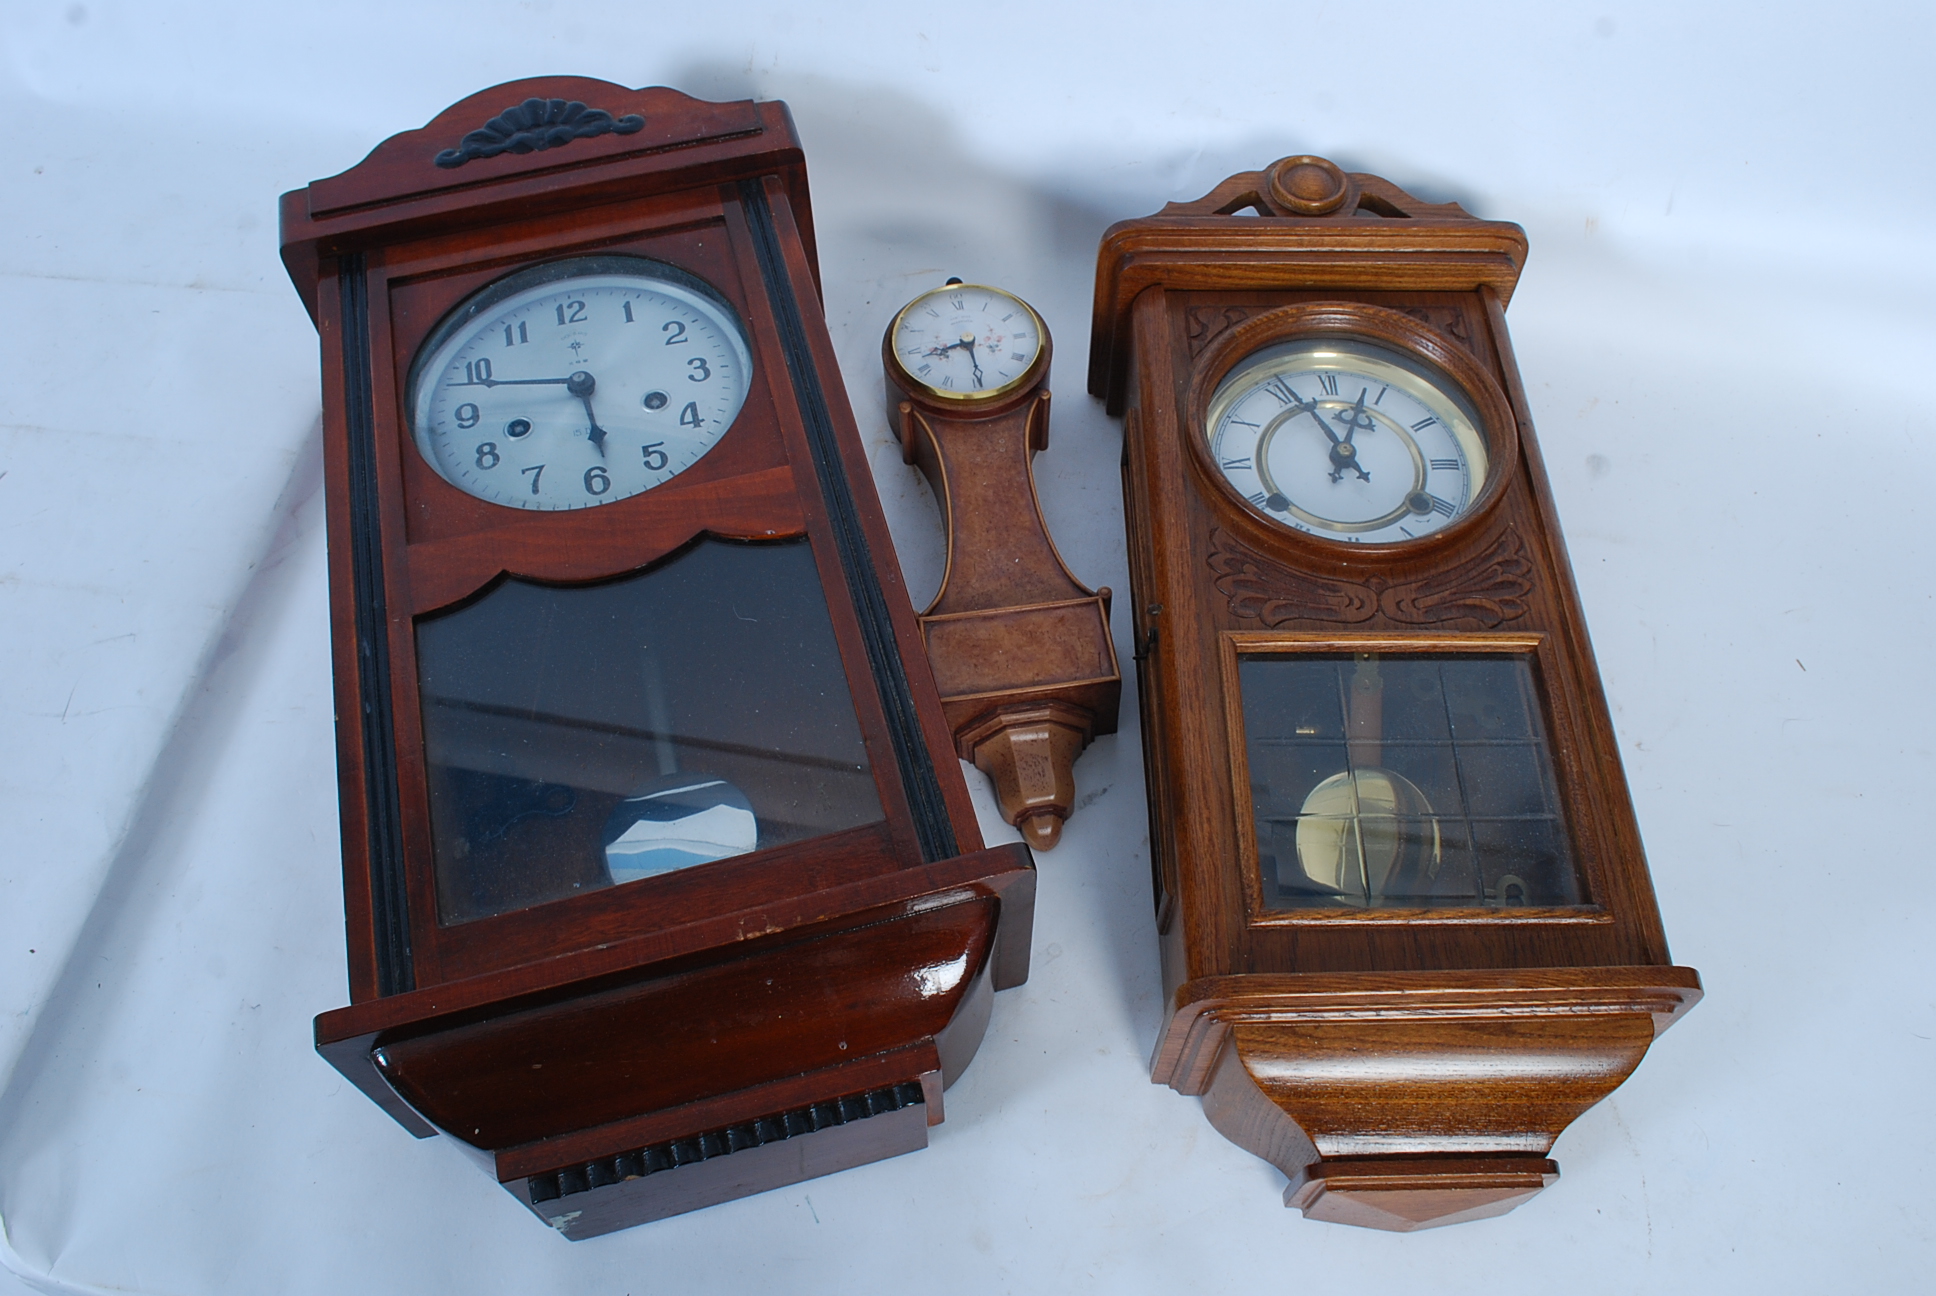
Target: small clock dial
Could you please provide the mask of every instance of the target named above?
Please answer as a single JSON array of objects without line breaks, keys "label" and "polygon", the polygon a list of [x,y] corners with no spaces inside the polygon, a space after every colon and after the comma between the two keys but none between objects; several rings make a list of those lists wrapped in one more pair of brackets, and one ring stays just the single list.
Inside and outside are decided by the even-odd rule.
[{"label": "small clock dial", "polygon": [[1034,311],[1018,298],[998,289],[955,282],[916,298],[903,309],[889,330],[891,356],[914,383],[942,397],[985,398],[1013,390],[1027,378],[1042,350],[1043,326]]},{"label": "small clock dial", "polygon": [[1334,540],[1373,544],[1401,544],[1436,532],[1470,511],[1486,483],[1489,468],[1486,443],[1470,406],[1448,380],[1396,351],[1352,339],[1324,337],[1269,346],[1242,360],[1215,390],[1205,419],[1210,451],[1225,480],[1258,512],[1279,525]]},{"label": "small clock dial", "polygon": [[413,434],[421,454],[447,482],[472,495],[502,506],[539,510],[572,510],[616,502],[659,486],[694,465],[730,428],[747,395],[752,365],[744,331],[731,308],[701,281],[672,267],[640,258],[602,257],[555,263],[502,280],[459,308],[427,345],[412,377]]}]

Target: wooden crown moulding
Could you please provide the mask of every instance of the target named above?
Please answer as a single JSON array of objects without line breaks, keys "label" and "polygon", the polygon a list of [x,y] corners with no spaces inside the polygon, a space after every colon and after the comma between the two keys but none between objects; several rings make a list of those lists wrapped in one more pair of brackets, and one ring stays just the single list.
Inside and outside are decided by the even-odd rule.
[{"label": "wooden crown moulding", "polygon": [[[783,103],[705,103],[672,90],[549,77],[489,89],[382,143],[356,168],[283,196],[283,257],[322,334],[331,607],[351,1004],[316,1018],[317,1051],[413,1135],[451,1134],[519,1201],[569,1239],[583,1238],[919,1148],[942,1115],[942,1092],[976,1052],[995,992],[1027,979],[1034,868],[1024,844],[984,848],[820,310],[804,155]],[[617,874],[452,918],[432,824],[431,757],[418,671],[421,622],[471,605],[510,578],[557,591],[635,577],[720,542],[804,555],[801,579],[824,600],[828,677],[849,689],[856,735],[879,816],[757,845],[711,863],[624,882]],[[591,256],[689,277],[743,325],[751,368],[740,412],[689,470],[633,494],[557,512],[507,508],[453,486],[412,444],[408,375],[451,312],[512,272]],[[580,838],[552,837],[518,868],[579,867]],[[523,391],[566,380],[513,373],[507,352],[496,381]],[[627,739],[677,737],[670,720],[636,731],[593,717]],[[574,669],[638,669],[625,646],[611,662],[574,655]],[[571,715],[545,739],[584,759]],[[594,359],[602,383],[617,388],[625,361]],[[737,754],[761,758],[768,729]]]},{"label": "wooden crown moulding", "polygon": [[[1287,1175],[1285,1201],[1315,1219],[1402,1231],[1500,1215],[1555,1181],[1552,1144],[1571,1121],[1625,1080],[1656,1037],[1701,998],[1699,975],[1670,959],[1609,714],[1503,315],[1527,249],[1519,227],[1416,200],[1377,176],[1349,173],[1322,159],[1298,156],[1229,179],[1201,199],[1111,227],[1099,250],[1089,386],[1125,419],[1124,489],[1151,823],[1153,898],[1169,1015],[1152,1060],[1153,1079],[1201,1098],[1213,1126]],[[1285,900],[1266,887],[1249,748],[1241,663],[1303,656],[1361,662],[1413,655],[1524,662],[1578,894],[1514,906],[1505,898],[1354,905]],[[1401,543],[1357,545],[1291,530],[1233,491],[1208,452],[1205,413],[1220,378],[1254,354],[1288,340],[1334,336],[1378,345],[1428,369],[1469,403],[1492,456],[1491,474],[1442,530]],[[1349,708],[1340,748],[1365,741]]]},{"label": "wooden crown moulding", "polygon": [[1344,172],[1325,159],[1304,156],[1284,159],[1263,171],[1239,173],[1194,202],[1169,204],[1155,216],[1119,222],[1105,231],[1099,253],[1088,382],[1091,393],[1104,398],[1112,416],[1124,412],[1129,310],[1142,291],[1157,284],[1173,290],[1378,289],[1469,291],[1484,284],[1508,304],[1526,259],[1525,232],[1514,223],[1477,220],[1454,203],[1425,204],[1377,175]]},{"label": "wooden crown moulding", "polygon": [[[663,86],[634,90],[590,78],[556,77],[495,87],[460,100],[419,129],[389,137],[354,168],[282,195],[282,258],[313,319],[317,317],[316,287],[324,259],[459,226],[486,227],[578,208],[772,175],[786,194],[817,285],[818,269],[804,157],[788,108],[782,101],[710,103]],[[492,137],[490,146],[467,145],[476,136]]]}]

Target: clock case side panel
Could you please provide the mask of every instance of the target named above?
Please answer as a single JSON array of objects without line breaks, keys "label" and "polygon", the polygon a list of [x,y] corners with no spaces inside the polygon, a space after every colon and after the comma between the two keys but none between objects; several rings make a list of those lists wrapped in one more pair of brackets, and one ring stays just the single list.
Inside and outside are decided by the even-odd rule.
[{"label": "clock case side panel", "polygon": [[[817,299],[802,306],[795,286],[807,282],[810,252],[773,177],[759,187],[743,182],[741,209],[757,220],[763,212],[770,223],[770,235],[753,229],[755,250],[767,247],[769,297],[776,305],[789,374],[801,389],[813,456],[826,494],[825,505],[836,532],[869,659],[899,697],[882,692],[896,739],[896,757],[922,825],[923,851],[929,858],[982,847],[978,823],[954,750],[952,734],[880,503],[871,467],[845,390],[832,341]],[[826,420],[825,428],[814,428],[816,403]],[[795,318],[786,318],[789,300]]]},{"label": "clock case side panel", "polygon": [[368,338],[366,266],[360,256],[333,263],[320,281],[318,325],[322,357],[325,472],[328,481],[339,485],[325,494],[338,781],[349,989],[353,1003],[414,988],[394,746],[390,653],[391,631],[384,566],[390,559],[383,537],[371,387],[372,354]]},{"label": "clock case side panel", "polygon": [[1235,871],[1217,866],[1220,859],[1236,857],[1222,791],[1228,784],[1221,711],[1189,703],[1212,663],[1199,659],[1203,619],[1209,614],[1194,575],[1201,567],[1191,517],[1179,505],[1186,468],[1182,446],[1170,431],[1183,417],[1181,390],[1171,377],[1176,368],[1167,289],[1155,287],[1138,297],[1132,315],[1137,371],[1132,416],[1136,434],[1125,446],[1126,489],[1136,514],[1131,530],[1141,552],[1132,555],[1133,627],[1137,638],[1139,691],[1144,705],[1143,731],[1152,810],[1152,851],[1163,896],[1158,911],[1166,991],[1203,977],[1241,970],[1245,963],[1243,927],[1224,918],[1245,908]]}]

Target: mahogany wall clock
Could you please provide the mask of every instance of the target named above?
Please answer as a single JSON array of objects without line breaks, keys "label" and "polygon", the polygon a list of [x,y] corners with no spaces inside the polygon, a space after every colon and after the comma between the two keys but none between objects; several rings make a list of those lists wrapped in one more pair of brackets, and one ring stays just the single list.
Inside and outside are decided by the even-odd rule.
[{"label": "mahogany wall clock", "polygon": [[383,143],[358,167],[283,197],[283,256],[323,336],[329,540],[351,1004],[316,1019],[318,1050],[414,1134],[445,1133],[476,1149],[504,1187],[574,1239],[924,1146],[947,1084],[976,1051],[993,991],[1026,978],[1034,876],[1025,846],[984,849],[820,315],[804,158],[784,104],[704,103],[674,92],[555,77],[492,88]]},{"label": "mahogany wall clock", "polygon": [[1701,996],[1696,972],[1671,964],[1605,702],[1504,321],[1527,247],[1523,232],[1312,157],[1292,157],[1105,233],[1099,258],[1089,387],[1125,419],[1125,483],[1166,1018],[1153,1078],[1202,1099],[1213,1125],[1287,1174],[1286,1200],[1310,1217],[1402,1231],[1502,1213],[1554,1181],[1557,1134],[1631,1074],[1653,1039]]}]

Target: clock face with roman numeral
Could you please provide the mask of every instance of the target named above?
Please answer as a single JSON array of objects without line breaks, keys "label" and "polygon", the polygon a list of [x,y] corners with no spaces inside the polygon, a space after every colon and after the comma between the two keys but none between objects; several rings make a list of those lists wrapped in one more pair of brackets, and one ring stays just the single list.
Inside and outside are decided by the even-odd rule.
[{"label": "clock face with roman numeral", "polygon": [[1423,362],[1384,346],[1346,337],[1319,336],[1265,346],[1238,362],[1214,390],[1204,421],[1211,455],[1225,480],[1253,511],[1277,525],[1336,541],[1374,545],[1403,544],[1432,534],[1470,511],[1486,484],[1489,466],[1485,439],[1470,405],[1450,379]]},{"label": "clock face with roman numeral", "polygon": [[1002,290],[955,280],[908,303],[888,328],[888,354],[912,384],[939,398],[985,400],[1011,393],[1032,378],[1043,349],[1044,330],[1040,319],[1026,303]]},{"label": "clock face with roman numeral", "polygon": [[425,343],[410,380],[412,429],[419,451],[444,480],[472,495],[502,506],[544,511],[574,510],[612,503],[657,487],[695,464],[730,428],[750,389],[751,361],[745,333],[732,307],[703,281],[672,266],[637,257],[599,256],[548,263],[501,279],[459,306]]}]

